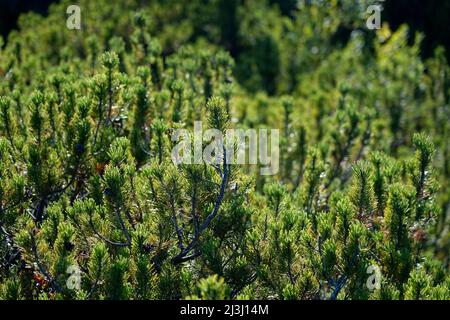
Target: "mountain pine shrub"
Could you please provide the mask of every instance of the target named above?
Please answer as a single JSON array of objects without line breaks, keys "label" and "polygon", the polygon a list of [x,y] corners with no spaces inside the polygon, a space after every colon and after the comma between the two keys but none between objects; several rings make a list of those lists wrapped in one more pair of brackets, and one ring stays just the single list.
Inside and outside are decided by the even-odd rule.
[{"label": "mountain pine shrub", "polygon": [[[52,6],[47,18],[31,13],[22,16],[18,27],[0,47],[0,298],[8,299],[450,299],[449,248],[449,141],[450,69],[441,48],[427,61],[420,57],[421,34],[411,38],[405,25],[394,32],[386,24],[379,31],[362,31],[360,13],[370,1],[332,1],[328,3],[304,1],[286,17],[272,1],[130,1],[120,2],[79,0],[82,16],[82,30],[65,29],[67,0]],[[261,177],[255,167],[231,164],[225,155],[220,164],[175,164],[171,159],[173,129],[182,128],[192,132],[195,120],[211,128],[275,128],[281,131],[279,173]],[[337,44],[334,36],[342,26],[353,30],[348,41]]]}]

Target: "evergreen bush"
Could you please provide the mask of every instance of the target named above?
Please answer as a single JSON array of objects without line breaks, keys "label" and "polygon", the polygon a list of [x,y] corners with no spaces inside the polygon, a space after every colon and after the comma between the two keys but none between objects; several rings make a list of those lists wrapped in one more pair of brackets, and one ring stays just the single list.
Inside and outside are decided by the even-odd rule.
[{"label": "evergreen bush", "polygon": [[[0,298],[6,299],[450,299],[450,183],[450,69],[441,48],[429,60],[420,59],[421,34],[410,35],[405,25],[395,31],[385,24],[380,30],[365,30],[362,15],[371,1],[301,1],[286,13],[281,1],[174,1],[80,1],[82,30],[65,29],[68,0],[52,5],[46,18],[30,12],[20,18],[18,31],[13,31],[0,49]],[[171,158],[173,129],[182,128],[192,131],[195,121],[203,121],[211,128],[278,128],[281,132],[279,173],[262,177],[254,167],[231,164],[225,156],[220,164],[175,164]],[[353,30],[348,41],[337,41],[335,35],[343,27]]]}]

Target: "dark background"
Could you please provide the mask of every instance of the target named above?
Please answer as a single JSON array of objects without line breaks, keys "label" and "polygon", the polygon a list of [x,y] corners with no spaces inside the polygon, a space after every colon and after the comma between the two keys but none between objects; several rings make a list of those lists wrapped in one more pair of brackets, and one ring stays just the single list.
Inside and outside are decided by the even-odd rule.
[{"label": "dark background", "polygon": [[46,14],[48,6],[52,3],[59,1],[51,0],[0,0],[0,34],[5,38],[12,29],[16,28],[16,22],[18,17],[22,12],[33,11],[41,13]]},{"label": "dark background", "polygon": [[[383,20],[389,22],[392,28],[396,28],[403,23],[407,23],[413,31],[420,31],[425,33],[426,37],[423,44],[422,53],[424,57],[430,56],[437,45],[443,45],[447,51],[447,57],[450,57],[450,0],[386,0]],[[0,0],[0,34],[5,38],[10,31],[16,27],[16,22],[20,13],[32,10],[44,14],[47,12],[48,5],[53,2],[58,2],[58,0]],[[297,0],[271,0],[271,2],[279,5],[283,13],[288,14],[295,6]]]}]

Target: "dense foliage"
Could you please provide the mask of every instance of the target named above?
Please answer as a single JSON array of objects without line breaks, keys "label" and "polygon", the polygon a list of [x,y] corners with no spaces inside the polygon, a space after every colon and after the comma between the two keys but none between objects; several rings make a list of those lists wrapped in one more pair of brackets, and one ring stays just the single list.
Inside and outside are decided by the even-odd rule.
[{"label": "dense foliage", "polygon": [[[282,14],[277,1],[245,0],[80,1],[82,30],[66,29],[68,0],[52,6],[48,18],[29,13],[20,18],[20,31],[13,31],[0,49],[0,297],[4,299],[450,299],[449,253],[450,149],[450,69],[441,48],[426,62],[419,57],[421,35],[410,35],[405,25],[394,32],[386,25],[375,31],[365,29],[365,11],[372,1],[299,1],[297,9]],[[203,120],[214,128],[279,128],[282,134],[279,173],[263,177],[254,166],[197,164],[176,166],[171,159],[172,142],[170,134],[174,128],[192,129],[195,120]],[[379,289],[367,285],[372,265],[379,269],[382,283]],[[348,40],[336,35],[344,28],[352,31]],[[70,284],[79,275],[80,286]]]}]

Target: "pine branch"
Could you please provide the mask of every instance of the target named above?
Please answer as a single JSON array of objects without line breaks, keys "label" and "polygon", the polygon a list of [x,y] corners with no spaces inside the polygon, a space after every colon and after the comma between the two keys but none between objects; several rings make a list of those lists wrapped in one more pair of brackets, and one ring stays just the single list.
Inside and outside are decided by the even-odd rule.
[{"label": "pine branch", "polygon": [[347,277],[344,275],[343,275],[339,277],[337,281],[332,283],[332,284],[334,287],[334,289],[331,295],[330,296],[330,300],[336,300],[337,297],[342,289],[345,285],[347,281]]},{"label": "pine branch", "polygon": [[41,274],[47,279],[48,283],[52,286],[53,290],[58,291],[62,290],[61,289],[60,287],[54,279],[50,274],[45,266],[41,261],[39,255],[36,244],[36,240],[34,235],[31,231],[29,234],[30,235],[31,243],[32,247],[31,247],[33,254],[35,262]]},{"label": "pine branch", "polygon": [[196,258],[197,256],[196,254],[189,256],[187,256],[197,245],[199,239],[201,235],[208,227],[210,223],[218,213],[221,204],[225,193],[226,186],[228,181],[229,169],[227,162],[226,155],[226,150],[223,146],[223,173],[220,188],[219,194],[217,198],[213,209],[211,213],[207,217],[201,226],[199,227],[198,232],[190,243],[177,255],[172,259],[172,263],[176,264]]},{"label": "pine branch", "polygon": [[121,247],[129,247],[131,244],[131,237],[125,225],[120,213],[120,210],[116,209],[115,211],[121,227],[121,229],[126,238],[127,242],[118,242],[112,241],[108,239],[99,233],[96,229],[92,219],[92,214],[89,215],[89,221],[91,228],[97,237],[109,244],[114,246]]}]

